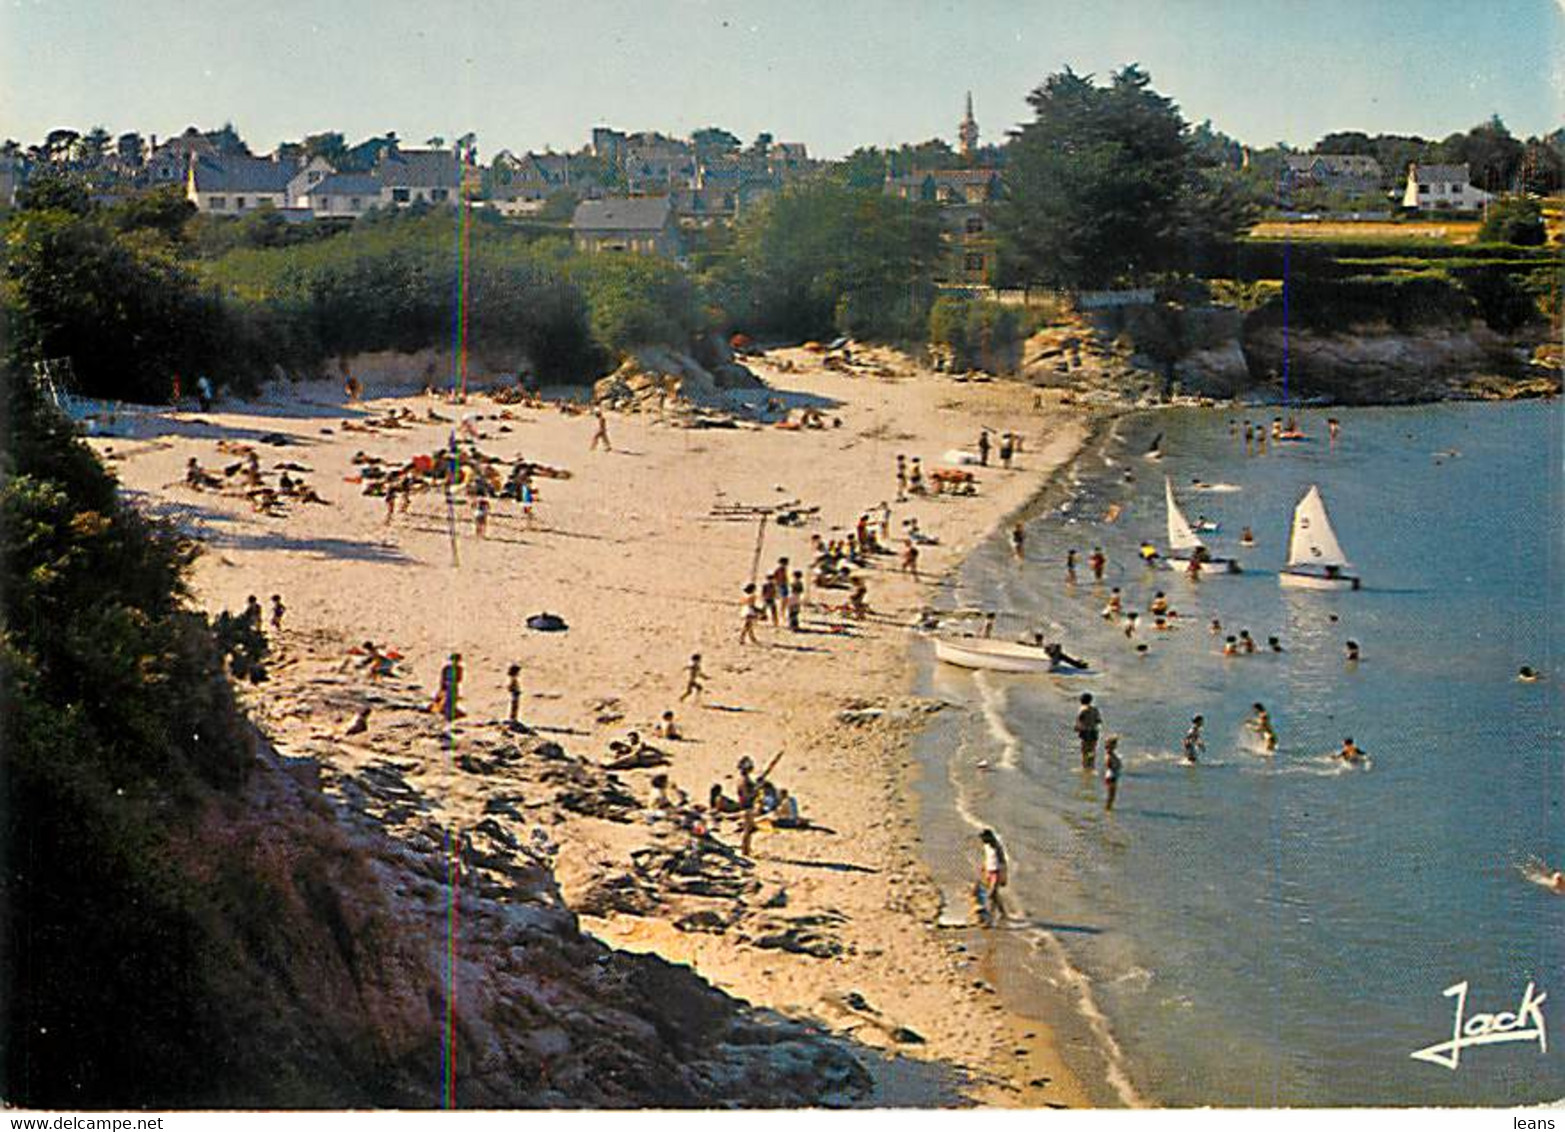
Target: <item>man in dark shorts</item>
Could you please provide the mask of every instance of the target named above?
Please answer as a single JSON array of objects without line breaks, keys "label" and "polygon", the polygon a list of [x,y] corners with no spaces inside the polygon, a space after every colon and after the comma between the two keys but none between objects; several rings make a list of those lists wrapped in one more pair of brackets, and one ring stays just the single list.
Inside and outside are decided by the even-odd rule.
[{"label": "man in dark shorts", "polygon": [[1081,758],[1083,768],[1092,768],[1095,762],[1096,753],[1102,722],[1101,714],[1093,703],[1093,696],[1089,693],[1083,693],[1080,698],[1080,706],[1075,723],[1075,730],[1080,741]]}]

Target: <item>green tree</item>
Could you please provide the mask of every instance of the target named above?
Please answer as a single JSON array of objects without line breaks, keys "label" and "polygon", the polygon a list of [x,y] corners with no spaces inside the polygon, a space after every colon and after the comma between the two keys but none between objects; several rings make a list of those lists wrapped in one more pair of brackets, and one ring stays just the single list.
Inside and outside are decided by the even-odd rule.
[{"label": "green tree", "polygon": [[1118,281],[1140,282],[1159,272],[1195,268],[1221,246],[1233,241],[1254,215],[1254,193],[1229,166],[1232,157],[1225,139],[1210,130],[1190,134],[1175,104],[1152,88],[1149,75],[1130,64],[1101,85],[1068,69],[1051,76],[1028,97],[1036,116],[1013,137],[1004,174],[1006,196],[996,213],[1007,264],[1025,281],[1064,287],[1101,287]]},{"label": "green tree", "polygon": [[42,155],[44,160],[51,164],[64,165],[69,163],[81,137],[78,131],[64,128],[49,131],[42,145]]},{"label": "green tree", "polygon": [[52,211],[84,216],[93,208],[87,185],[78,175],[55,172],[39,173],[31,178],[17,192],[17,206],[21,211]]},{"label": "green tree", "polygon": [[726,267],[714,273],[714,288],[733,322],[744,329],[803,337],[826,337],[834,331],[883,338],[923,338],[933,290],[932,275],[942,253],[940,218],[934,205],[897,199],[875,188],[852,188],[836,180],[824,179],[789,186],[740,216],[733,254]]},{"label": "green tree", "polygon": [[1496,202],[1490,206],[1479,234],[1479,241],[1502,243],[1525,246],[1542,246],[1546,241],[1546,228],[1541,207],[1537,201],[1521,197],[1509,197]]},{"label": "green tree", "polygon": [[742,148],[741,139],[729,131],[716,126],[710,126],[692,132],[691,139],[699,159],[706,159],[736,153]]},{"label": "green tree", "polygon": [[1029,280],[1056,286],[1099,287],[1120,279],[1134,280],[1171,265],[1173,233],[1190,160],[1183,121],[1173,103],[1151,89],[1149,77],[1133,64],[1116,73],[1106,88],[1068,69],[1050,77],[1028,97],[1036,116],[1019,131],[1011,144],[1005,178],[1008,199],[998,210],[999,227],[1013,261]]},{"label": "green tree", "polygon": [[348,154],[348,150],[343,133],[333,131],[319,133],[306,136],[301,143],[303,155],[310,159],[320,157],[339,170]]},{"label": "green tree", "polygon": [[1513,186],[1523,158],[1525,147],[1511,133],[1499,116],[1495,116],[1463,134],[1453,134],[1439,145],[1440,159],[1451,163],[1467,163],[1472,183],[1491,192],[1506,191]]},{"label": "green tree", "polygon": [[70,357],[83,392],[93,396],[147,402],[165,400],[172,373],[210,366],[220,360],[223,337],[223,310],[165,251],[166,243],[118,237],[95,217],[55,211],[21,211],[8,227],[6,275],[18,307],[21,352],[37,357]]},{"label": "green tree", "polygon": [[198,212],[178,186],[166,186],[142,195],[134,197],[110,211],[109,218],[121,231],[150,230],[159,232],[170,241],[178,242],[184,237],[185,224]]},{"label": "green tree", "polygon": [[882,186],[892,166],[889,154],[875,147],[859,147],[835,166],[834,175],[850,188],[861,189],[877,189]]},{"label": "green tree", "polygon": [[78,148],[79,162],[89,168],[94,168],[101,164],[107,154],[112,138],[105,128],[100,125],[94,127],[81,138]]},{"label": "green tree", "polygon": [[230,121],[216,130],[206,132],[205,136],[221,155],[248,156],[252,152]]}]

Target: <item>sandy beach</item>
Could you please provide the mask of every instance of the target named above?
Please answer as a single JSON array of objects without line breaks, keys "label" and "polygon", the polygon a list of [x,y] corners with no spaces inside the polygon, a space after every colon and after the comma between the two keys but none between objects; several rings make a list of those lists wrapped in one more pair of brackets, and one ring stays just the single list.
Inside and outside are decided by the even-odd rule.
[{"label": "sandy beach", "polygon": [[[909,696],[908,630],[943,574],[1028,500],[1083,441],[1087,416],[1010,382],[963,383],[877,351],[856,373],[825,369],[813,355],[789,349],[752,364],[778,395],[822,405],[825,429],[685,428],[654,413],[607,415],[612,451],[589,451],[594,418],[535,408],[371,388],[355,407],[327,384],[298,385],[251,402],[223,401],[211,413],[175,412],[143,419],[137,438],[93,440],[138,505],[179,522],[207,545],[191,576],[197,602],[212,612],[280,594],[286,606],[275,679],[249,696],[277,749],[339,723],[264,710],[272,691],[305,672],[333,670],[364,639],[400,652],[402,673],[431,694],[448,653],[463,654],[462,729],[492,726],[507,715],[506,666],[521,665],[521,721],[576,754],[607,762],[610,742],[635,729],[671,755],[665,772],[698,803],[716,781],[732,796],[741,754],[764,766],[782,752],[773,775],[820,830],[760,829],[752,853],[759,890],[797,926],[805,947],[762,946],[737,926],[680,919],[690,906],[581,916],[584,927],[613,945],[685,962],[730,994],[896,1054],[877,1067],[877,1104],[1085,1105],[1092,1092],[1070,1077],[1046,1026],[1001,1008],[980,936],[936,927],[940,898],[919,855],[908,740],[932,705]],[[872,617],[857,621],[829,608],[847,602],[846,590],[808,590],[801,633],[764,623],[757,644],[740,644],[742,591],[757,557],[763,574],[784,557],[807,569],[811,534],[837,538],[886,501],[896,549],[907,517],[939,543],[920,547],[917,580],[885,554],[867,572]],[[472,499],[425,492],[388,522],[383,499],[363,495],[358,452],[398,463],[439,450],[465,417],[480,449],[507,464],[518,456],[570,472],[569,479],[542,479],[532,524],[511,500],[494,501],[485,538],[476,535]],[[559,884],[574,908],[651,840],[652,823],[553,813]],[[973,447],[981,425],[1024,437],[1012,469],[979,468],[976,496],[927,495],[896,503],[895,458],[900,452],[938,468],[947,449]],[[259,515],[239,490],[191,490],[183,481],[188,458],[215,472],[242,459],[219,443],[254,445],[269,484],[289,462],[326,501]],[[447,822],[469,826],[484,817],[484,790],[431,758],[407,774]],[[701,653],[708,683],[701,697],[679,702],[690,654]],[[415,418],[405,426],[364,431],[342,426],[407,408]],[[761,510],[796,501],[803,525],[761,524]],[[530,632],[524,620],[544,610],[565,619],[566,632]],[[640,799],[649,795],[653,770],[626,770],[619,777]],[[650,739],[663,711],[674,710],[681,740]],[[735,845],[740,834],[730,820],[717,835]]]}]

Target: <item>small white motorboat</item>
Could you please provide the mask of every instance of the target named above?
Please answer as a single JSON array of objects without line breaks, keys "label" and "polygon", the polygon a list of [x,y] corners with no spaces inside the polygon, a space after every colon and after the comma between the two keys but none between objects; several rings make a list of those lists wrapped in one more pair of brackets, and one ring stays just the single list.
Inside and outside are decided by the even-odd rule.
[{"label": "small white motorboat", "polygon": [[1279,583],[1286,587],[1322,590],[1358,590],[1362,584],[1360,578],[1344,573],[1350,566],[1333,530],[1318,486],[1312,485],[1295,509],[1289,548],[1288,567],[1279,573]]},{"label": "small white motorboat", "polygon": [[1048,673],[1055,667],[1044,647],[996,639],[974,637],[970,638],[935,637],[934,644],[936,657],[943,662],[963,668],[1026,674]]}]

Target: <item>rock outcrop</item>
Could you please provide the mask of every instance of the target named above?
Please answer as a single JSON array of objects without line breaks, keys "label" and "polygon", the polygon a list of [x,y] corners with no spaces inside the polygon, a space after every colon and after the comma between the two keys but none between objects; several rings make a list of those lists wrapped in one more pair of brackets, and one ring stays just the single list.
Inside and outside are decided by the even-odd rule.
[{"label": "rock outcrop", "polygon": [[[558,849],[550,832],[563,808],[602,821],[642,820],[644,808],[614,773],[565,751],[560,745],[499,721],[444,727],[418,688],[391,680],[374,684],[316,661],[286,668],[250,704],[264,729],[294,737],[278,750],[267,746],[236,817],[214,819],[209,834],[218,841],[249,840],[261,856],[288,856],[293,862],[274,908],[297,942],[286,974],[302,1001],[320,1004],[346,1063],[288,1094],[244,1092],[221,1103],[431,1106],[449,1101],[460,1107],[764,1107],[849,1104],[868,1094],[870,1077],[841,1044],[793,1022],[752,1011],[684,968],[652,956],[615,951],[583,933],[554,876]],[[721,851],[713,862],[686,835],[671,833],[666,843],[619,868],[578,870],[576,903],[584,912],[641,911],[668,900],[690,900],[697,915],[686,930],[724,930],[755,892],[747,866]],[[321,726],[302,739],[296,722],[354,716],[372,705],[371,724],[349,742]],[[483,789],[483,817],[456,819],[440,802],[451,791]],[[288,1078],[297,1046],[279,1041],[272,1073]],[[832,941],[810,936],[804,942],[829,951]],[[772,919],[765,931],[788,938]]]},{"label": "rock outcrop", "polygon": [[1478,320],[1459,326],[1398,329],[1382,325],[1347,326],[1332,333],[1294,327],[1285,332],[1274,315],[1246,317],[1233,308],[1149,306],[1071,318],[1037,332],[1027,343],[1021,375],[1038,386],[1065,388],[1088,399],[1142,400],[1173,392],[1200,397],[1228,398],[1259,391],[1280,398],[1285,367],[1290,398],[1319,398],[1343,404],[1405,403],[1448,399],[1547,396],[1560,392],[1561,358],[1536,328],[1511,335],[1498,334]]},{"label": "rock outcrop", "polygon": [[615,372],[594,384],[593,401],[627,411],[656,411],[683,402],[706,406],[718,402],[722,393],[729,390],[762,388],[764,384],[754,373],[736,360],[731,348],[715,336],[699,343],[697,351],[705,360],[661,346],[643,347],[625,360]]}]

